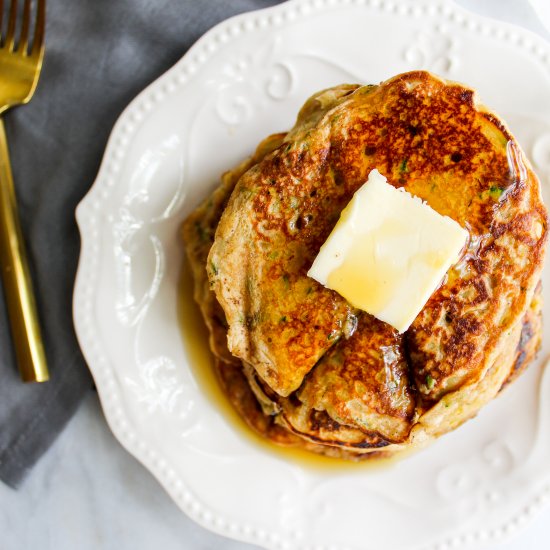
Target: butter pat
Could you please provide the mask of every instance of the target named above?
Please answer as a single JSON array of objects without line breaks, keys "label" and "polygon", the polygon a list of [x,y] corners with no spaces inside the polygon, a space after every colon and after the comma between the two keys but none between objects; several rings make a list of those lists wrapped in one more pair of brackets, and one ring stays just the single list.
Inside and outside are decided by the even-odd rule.
[{"label": "butter pat", "polygon": [[447,271],[457,260],[468,238],[468,232],[455,221],[438,213],[420,199],[394,187],[376,170],[372,170],[367,182],[357,191],[342,213],[338,222],[322,247],[307,275],[339,293],[352,305],[369,313],[394,327],[401,333],[407,330],[438,286]]}]

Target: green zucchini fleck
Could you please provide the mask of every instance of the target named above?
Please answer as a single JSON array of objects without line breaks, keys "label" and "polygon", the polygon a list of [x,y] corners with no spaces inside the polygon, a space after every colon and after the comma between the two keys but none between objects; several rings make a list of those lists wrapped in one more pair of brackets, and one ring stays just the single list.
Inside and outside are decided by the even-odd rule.
[{"label": "green zucchini fleck", "polygon": [[426,386],[430,391],[435,385],[435,380],[429,373],[426,377],[425,382]]},{"label": "green zucchini fleck", "polygon": [[290,286],[290,283],[288,275],[286,275],[286,274],[282,276],[283,283],[285,290],[289,290]]},{"label": "green zucchini fleck", "polygon": [[504,191],[504,189],[498,186],[491,186],[489,190],[489,194],[494,200],[498,200],[501,196]]}]

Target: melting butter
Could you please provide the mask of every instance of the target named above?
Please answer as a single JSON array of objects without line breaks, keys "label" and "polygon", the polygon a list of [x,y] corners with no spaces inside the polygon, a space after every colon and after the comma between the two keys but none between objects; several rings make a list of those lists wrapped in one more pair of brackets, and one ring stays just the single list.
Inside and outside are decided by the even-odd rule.
[{"label": "melting butter", "polygon": [[309,272],[309,276],[342,295],[349,303],[392,325],[400,332],[405,332],[435,290],[448,270],[457,260],[468,238],[468,232],[455,221],[438,213],[418,198],[391,186],[376,169],[370,173],[368,180],[357,192],[343,211],[339,221],[322,247]]}]

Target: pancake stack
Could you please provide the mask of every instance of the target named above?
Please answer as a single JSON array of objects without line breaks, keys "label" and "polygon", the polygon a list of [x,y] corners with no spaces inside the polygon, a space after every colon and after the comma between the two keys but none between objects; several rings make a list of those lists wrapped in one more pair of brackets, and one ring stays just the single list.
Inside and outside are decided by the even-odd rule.
[{"label": "pancake stack", "polygon": [[[316,93],[303,106],[291,131],[267,137],[249,159],[222,176],[221,185],[184,221],[182,234],[195,281],[195,295],[210,333],[210,344],[221,386],[236,409],[252,428],[275,443],[300,447],[322,454],[353,459],[380,457],[423,446],[472,417],[531,362],[539,346],[541,337],[540,278],[547,236],[547,216],[537,179],[514,137],[498,117],[479,104],[474,91],[421,70],[397,76],[377,86],[343,85]],[[469,242],[458,262],[450,270],[405,334],[353,307],[345,299],[305,275],[343,210],[373,169],[378,169],[394,187],[403,188],[469,230]]]}]

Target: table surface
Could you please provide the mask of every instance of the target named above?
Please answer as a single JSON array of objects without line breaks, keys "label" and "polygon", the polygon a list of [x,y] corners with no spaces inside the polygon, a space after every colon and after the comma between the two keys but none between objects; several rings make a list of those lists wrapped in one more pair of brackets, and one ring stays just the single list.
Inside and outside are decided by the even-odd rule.
[{"label": "table surface", "polygon": [[[149,550],[155,548],[166,550],[253,550],[253,546],[228,540],[205,531],[182,514],[149,472],[122,448],[114,438],[106,425],[97,396],[94,392],[86,400],[61,436],[33,470],[18,492],[0,484],[0,549],[5,550]],[[548,38],[548,32],[538,19],[526,0],[456,0],[462,5],[480,13],[519,23]],[[550,506],[523,531],[506,543],[490,546],[494,550],[539,550],[550,547]]]}]

